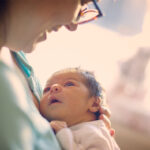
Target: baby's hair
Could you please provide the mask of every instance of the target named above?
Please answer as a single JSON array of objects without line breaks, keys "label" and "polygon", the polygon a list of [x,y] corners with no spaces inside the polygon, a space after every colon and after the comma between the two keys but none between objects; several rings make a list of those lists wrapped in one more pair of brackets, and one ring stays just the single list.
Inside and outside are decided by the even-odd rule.
[{"label": "baby's hair", "polygon": [[[94,72],[81,69],[82,68],[76,68],[77,72],[79,72],[83,77],[85,81],[86,82],[84,82],[86,86],[89,90],[90,94],[90,98],[91,97],[93,96],[98,98],[99,97],[101,101],[100,104],[101,106],[103,102],[104,104],[104,94],[105,92],[101,85],[96,79]],[[95,111],[96,119],[97,120],[99,119],[100,113],[98,110],[96,113]]]},{"label": "baby's hair", "polygon": [[104,90],[99,82],[97,81],[95,76],[93,72],[85,70],[83,70],[79,68],[77,68],[77,72],[78,72],[83,76],[85,84],[89,90],[91,98],[92,96],[99,97],[102,99],[103,99],[103,92]]},{"label": "baby's hair", "polygon": [[[80,67],[75,67],[77,68],[68,68],[58,71],[53,74],[56,74],[62,72],[76,72],[80,74],[82,78],[84,84],[85,84],[89,91],[90,95],[89,95],[90,97],[94,96],[95,97],[100,98],[101,102],[100,103],[101,106],[104,102],[104,97],[105,91],[102,87],[100,83],[97,81],[95,76],[93,72],[86,70],[81,69]],[[99,111],[95,113],[96,117],[96,119],[98,119],[100,115],[100,112]]]}]

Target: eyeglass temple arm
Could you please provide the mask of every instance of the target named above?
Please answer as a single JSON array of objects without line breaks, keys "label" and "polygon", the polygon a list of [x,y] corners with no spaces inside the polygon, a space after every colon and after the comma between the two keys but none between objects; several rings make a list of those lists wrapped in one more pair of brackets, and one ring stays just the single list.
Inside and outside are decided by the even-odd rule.
[{"label": "eyeglass temple arm", "polygon": [[99,13],[98,17],[104,16],[103,15],[97,3],[97,0],[93,0],[93,2],[95,6],[95,7],[98,11]]}]

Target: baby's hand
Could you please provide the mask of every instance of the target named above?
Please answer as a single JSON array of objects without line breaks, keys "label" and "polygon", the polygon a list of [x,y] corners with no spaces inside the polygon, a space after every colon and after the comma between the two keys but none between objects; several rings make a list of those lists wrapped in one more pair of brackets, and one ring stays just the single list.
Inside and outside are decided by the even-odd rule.
[{"label": "baby's hand", "polygon": [[115,132],[116,131],[112,128],[111,127],[111,123],[109,119],[111,115],[111,113],[108,107],[109,106],[101,106],[100,111],[101,114],[99,118],[101,120],[103,120],[111,135],[112,136],[114,136]]},{"label": "baby's hand", "polygon": [[50,124],[55,133],[56,133],[60,130],[67,127],[67,123],[63,121],[51,121]]}]

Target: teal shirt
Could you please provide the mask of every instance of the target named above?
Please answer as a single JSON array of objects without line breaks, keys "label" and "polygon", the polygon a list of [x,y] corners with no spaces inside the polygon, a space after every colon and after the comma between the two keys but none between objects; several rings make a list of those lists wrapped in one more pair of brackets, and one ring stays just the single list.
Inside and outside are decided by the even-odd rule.
[{"label": "teal shirt", "polygon": [[30,89],[33,93],[37,99],[38,101],[39,102],[42,95],[42,89],[38,79],[35,75],[33,70],[31,66],[29,65],[28,61],[25,56],[25,54],[21,51],[17,53],[15,52],[11,52],[13,57],[14,57],[18,65],[22,71],[25,77],[26,78]]},{"label": "teal shirt", "polygon": [[[21,78],[17,73],[2,62],[0,60],[0,149],[3,150],[61,150],[61,149],[53,132],[49,124],[40,114],[36,108],[32,100],[27,83],[22,80],[21,79]],[[40,98],[41,93],[39,92],[40,90],[40,85],[36,79],[31,70],[28,83],[31,89],[36,93],[35,95]],[[37,88],[36,89],[36,84],[38,84]],[[30,66],[29,68],[31,69],[32,70]],[[20,55],[19,53],[18,56]],[[31,80],[32,77],[32,82]]]}]

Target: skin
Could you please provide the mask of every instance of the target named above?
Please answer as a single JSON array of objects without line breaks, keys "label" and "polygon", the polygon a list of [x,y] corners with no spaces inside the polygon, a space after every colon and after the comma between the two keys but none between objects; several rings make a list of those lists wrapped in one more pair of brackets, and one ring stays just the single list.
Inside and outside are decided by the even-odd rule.
[{"label": "skin", "polygon": [[[66,122],[67,125],[70,126],[83,122],[91,121],[96,120],[96,117],[94,113],[95,112],[99,110],[99,104],[100,100],[98,98],[88,96],[90,95],[89,90],[84,83],[83,80],[79,74],[80,73],[74,72],[63,72],[52,76],[48,81],[45,87],[44,91],[43,96],[40,103],[40,111],[43,116],[49,121],[53,120],[57,120],[61,121]],[[53,99],[57,99],[59,101],[57,102],[51,103]]]},{"label": "skin", "polygon": [[[1,48],[6,47],[16,52],[22,50],[26,53],[28,53],[32,52],[35,48],[36,44],[42,41],[46,40],[46,34],[49,32],[55,31],[59,28],[64,25],[71,31],[76,30],[77,26],[77,25],[73,23],[73,22],[81,7],[81,1],[79,0],[44,0],[9,0],[9,7],[8,7],[4,17],[2,19],[1,17],[0,28],[0,60],[17,71],[20,76],[22,76],[22,80],[26,80],[23,75],[21,70],[18,67],[15,61],[11,56],[11,55],[8,49],[2,50],[4,49]],[[37,108],[39,107],[37,101],[35,97],[31,92],[32,97],[35,104]]]},{"label": "skin", "polygon": [[7,29],[6,27],[7,33],[6,31],[7,34],[5,38],[5,46],[15,51],[19,51],[21,48],[24,52],[28,53],[33,51],[35,45],[39,42],[46,40],[46,32],[50,32],[58,27],[62,26],[63,25],[67,25],[69,26],[75,19],[79,12],[81,8],[81,4],[80,0],[71,0],[73,1],[67,0],[42,0],[44,1],[38,0],[25,0],[21,1],[17,0],[13,0],[15,1],[12,1],[6,18]]},{"label": "skin", "polygon": [[[100,99],[98,99],[94,97],[89,98],[89,92],[87,88],[81,78],[76,72],[76,74],[72,73],[68,72],[70,73],[62,73],[55,76],[53,76],[48,80],[44,89],[44,93],[40,104],[40,111],[43,116],[48,120],[51,121],[50,124],[56,134],[59,130],[60,130],[69,126],[71,126],[78,123],[86,121],[90,121],[95,120],[95,115],[93,115],[93,112],[100,110],[101,114],[99,119],[103,120],[107,128],[109,129],[111,136],[114,136],[115,132],[115,130],[111,128],[111,123],[109,119],[111,113],[110,112],[108,108],[108,106],[105,106],[99,107]],[[54,96],[60,99],[58,100],[65,101],[65,96],[62,95],[67,95],[66,101],[67,101],[71,102],[67,105],[60,103],[52,105],[54,106],[49,106],[49,98],[53,95],[57,95],[58,96]],[[68,81],[70,85],[72,81],[77,87],[78,84],[78,91],[72,91],[76,89],[70,89],[74,86],[66,86],[64,87],[65,84],[68,84]],[[69,92],[65,93],[66,92],[65,87],[71,91],[72,101],[70,101],[68,100],[68,96]],[[61,100],[60,96],[63,96],[63,99]],[[65,106],[62,108],[63,104]],[[70,79],[73,77],[73,80]],[[85,94],[84,96],[81,94]],[[60,110],[59,106],[61,106]],[[74,99],[76,98],[77,100]],[[84,99],[79,99],[82,98]],[[74,113],[69,113],[72,112]]]},{"label": "skin", "polygon": [[[83,5],[90,1],[88,0],[34,0],[10,0],[10,2],[9,7],[5,13],[5,17],[1,19],[0,26],[0,60],[2,61],[14,69],[21,75],[23,80],[25,81],[26,80],[23,76],[22,72],[19,69],[15,62],[12,58],[9,52],[5,50],[6,51],[1,50],[2,47],[6,47],[16,52],[22,50],[26,53],[29,53],[33,51],[37,43],[46,40],[46,33],[48,32],[57,31],[57,29],[64,25],[68,29],[72,31],[76,30],[77,26],[75,23],[76,18],[82,6]],[[38,106],[37,101],[32,93],[31,93],[33,100],[37,107],[38,109]],[[103,119],[106,125],[111,124],[107,121],[106,116]],[[106,115],[109,113],[109,109],[107,107],[104,112]],[[102,108],[101,113],[103,113],[103,109]]]},{"label": "skin", "polygon": [[80,11],[83,6],[84,5],[92,1],[93,0],[38,0],[9,0],[9,7],[8,7],[2,22],[0,24],[0,47],[4,46],[14,51],[18,51],[22,50],[27,53],[29,53],[33,51],[37,43],[46,40],[46,33],[50,32],[54,30],[55,31],[62,26],[66,26],[66,28],[72,31],[77,29],[76,19]]}]

